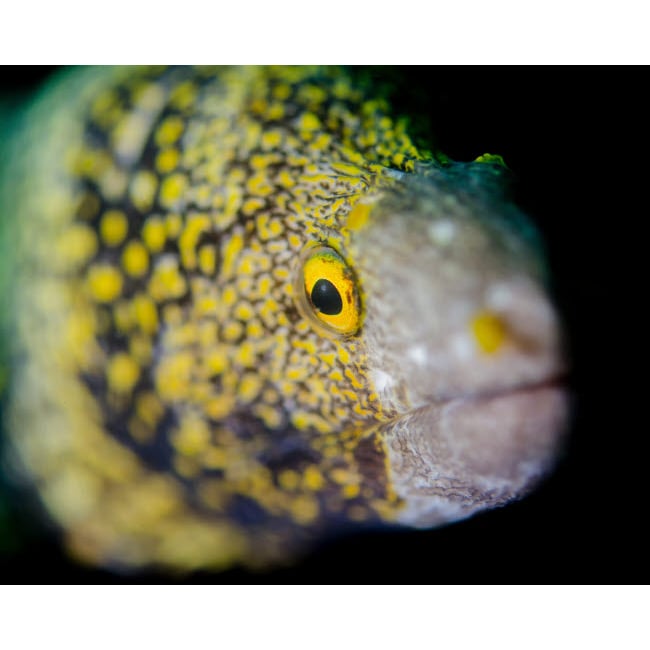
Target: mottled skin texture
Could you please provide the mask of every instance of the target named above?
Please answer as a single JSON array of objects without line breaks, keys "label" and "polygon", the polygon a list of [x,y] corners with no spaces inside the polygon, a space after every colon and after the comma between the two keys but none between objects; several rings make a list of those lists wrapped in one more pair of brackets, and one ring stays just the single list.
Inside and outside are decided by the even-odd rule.
[{"label": "mottled skin texture", "polygon": [[[14,351],[8,429],[19,460],[78,558],[107,565],[162,565],[180,568],[219,567],[238,561],[257,565],[286,559],[345,525],[392,522],[426,526],[442,523],[522,495],[544,473],[552,460],[564,414],[563,397],[552,388],[510,399],[503,394],[552,381],[562,371],[556,321],[542,288],[543,262],[531,226],[500,197],[500,166],[492,161],[457,166],[415,149],[404,124],[390,115],[387,105],[334,69],[159,69],[80,70],[61,80],[34,105],[15,141],[0,195],[3,218],[15,242]],[[301,265],[316,244],[337,251],[358,294],[360,327],[351,333],[329,331],[306,297]]]}]

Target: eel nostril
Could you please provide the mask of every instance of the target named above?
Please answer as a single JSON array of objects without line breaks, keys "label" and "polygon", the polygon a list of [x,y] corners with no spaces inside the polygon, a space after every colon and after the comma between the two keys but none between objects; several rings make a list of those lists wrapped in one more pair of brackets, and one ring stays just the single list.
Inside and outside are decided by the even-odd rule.
[{"label": "eel nostril", "polygon": [[472,330],[482,350],[489,352],[486,348],[493,340],[499,343],[492,343],[496,351],[507,342],[520,351],[529,354],[556,354],[559,342],[559,325],[551,304],[538,287],[529,283],[516,281],[499,285],[491,290],[486,297],[486,308],[476,314],[472,322]]},{"label": "eel nostril", "polygon": [[470,325],[471,330],[479,349],[486,354],[492,354],[497,353],[504,343],[509,337],[507,327],[502,318],[496,313],[487,310],[483,310],[476,313],[471,320]]}]

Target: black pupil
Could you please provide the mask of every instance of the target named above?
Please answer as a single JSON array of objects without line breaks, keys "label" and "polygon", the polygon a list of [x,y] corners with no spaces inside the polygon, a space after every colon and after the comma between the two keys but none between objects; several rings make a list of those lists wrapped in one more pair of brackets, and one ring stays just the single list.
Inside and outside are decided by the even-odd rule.
[{"label": "black pupil", "polygon": [[325,279],[319,279],[314,285],[311,292],[311,301],[315,308],[322,313],[329,315],[335,315],[341,313],[343,306],[341,296],[334,284]]}]

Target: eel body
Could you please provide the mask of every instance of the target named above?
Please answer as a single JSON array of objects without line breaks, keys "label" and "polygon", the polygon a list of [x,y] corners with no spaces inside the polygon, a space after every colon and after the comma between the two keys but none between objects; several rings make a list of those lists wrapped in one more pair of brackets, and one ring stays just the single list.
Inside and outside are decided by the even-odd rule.
[{"label": "eel body", "polygon": [[459,164],[415,147],[405,122],[393,117],[386,102],[335,68],[171,68],[74,69],[51,81],[22,116],[7,144],[0,191],[4,252],[4,328],[9,366],[5,428],[10,442],[4,465],[31,483],[75,558],[109,567],[221,568],[237,563],[260,566],[291,560],[331,534],[364,526],[434,527],[524,496],[553,465],[566,418],[566,397],[557,383],[564,369],[558,317],[547,295],[545,262],[536,229],[507,199],[502,186],[505,169],[494,155]]}]

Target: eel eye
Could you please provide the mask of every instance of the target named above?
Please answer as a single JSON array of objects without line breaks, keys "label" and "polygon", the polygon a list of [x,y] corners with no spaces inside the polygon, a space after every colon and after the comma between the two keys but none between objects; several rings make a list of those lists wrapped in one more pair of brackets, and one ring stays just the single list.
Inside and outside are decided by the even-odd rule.
[{"label": "eel eye", "polygon": [[358,286],[354,273],[338,253],[330,247],[320,246],[307,249],[304,254],[301,274],[303,289],[299,293],[302,310],[316,323],[337,334],[349,336],[355,334],[360,327],[361,313]]}]

